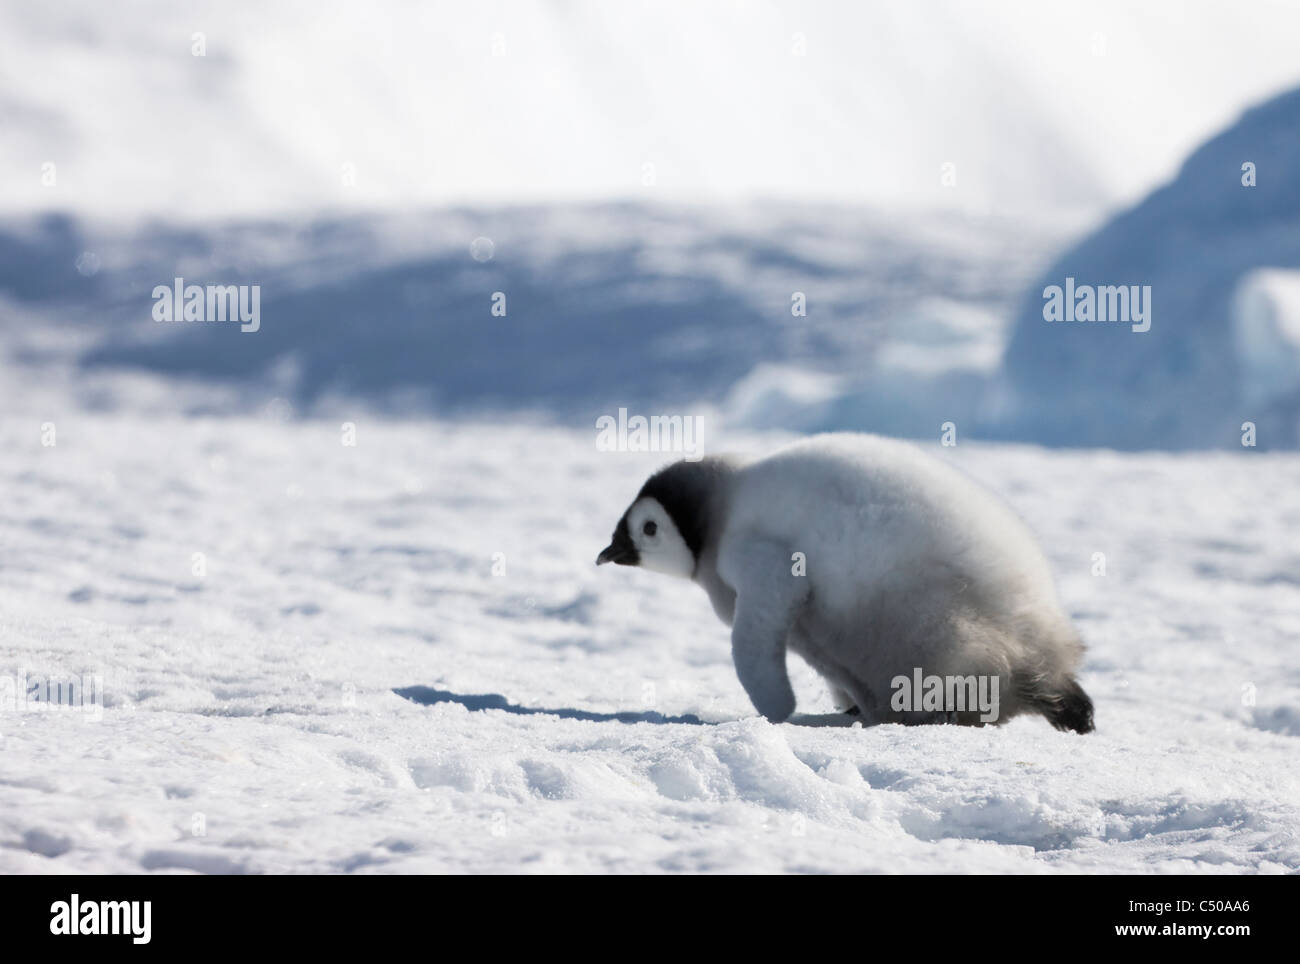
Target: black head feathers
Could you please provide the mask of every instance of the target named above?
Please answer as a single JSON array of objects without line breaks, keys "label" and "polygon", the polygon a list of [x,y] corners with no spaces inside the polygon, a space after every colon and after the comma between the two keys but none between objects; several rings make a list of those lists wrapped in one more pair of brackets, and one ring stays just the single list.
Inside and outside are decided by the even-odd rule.
[{"label": "black head feathers", "polygon": [[711,516],[719,483],[727,470],[727,463],[717,457],[694,461],[682,460],[671,464],[649,477],[636,498],[650,497],[658,501],[670,515],[691,552],[698,559],[710,531]]}]

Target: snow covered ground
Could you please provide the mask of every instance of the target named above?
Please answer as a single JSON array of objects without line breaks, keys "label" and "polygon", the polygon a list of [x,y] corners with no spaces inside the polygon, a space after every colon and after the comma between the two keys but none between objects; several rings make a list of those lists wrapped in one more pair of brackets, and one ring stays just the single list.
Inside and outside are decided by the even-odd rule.
[{"label": "snow covered ground", "polygon": [[[100,678],[103,712],[25,709],[22,697],[0,715],[0,873],[186,871],[235,872],[643,871],[1164,872],[1300,872],[1300,495],[1296,454],[1138,454],[928,443],[1006,496],[1039,534],[1090,650],[1080,679],[1097,704],[1097,732],[1062,735],[1035,717],[997,728],[773,726],[755,717],[731,669],[727,634],[696,587],[638,571],[598,569],[592,563],[629,498],[660,456],[596,452],[594,429],[356,417],[356,447],[345,446],[339,422],[292,421],[278,405],[259,417],[204,419],[142,413],[5,415],[0,425],[0,680]],[[809,669],[793,673],[802,713],[829,713],[829,697]],[[774,446],[770,437],[709,439],[711,449]]]},{"label": "snow covered ground", "polygon": [[[1300,872],[1300,359],[1296,346],[1300,149],[1294,4],[1254,0],[1249,16],[1210,0],[1179,8],[1119,1],[805,5],[769,0],[717,4],[502,4],[430,10],[389,2],[306,13],[298,0],[267,0],[253,15],[213,2],[143,4],[133,15],[81,0],[49,8],[0,0],[0,166],[7,189],[0,235],[0,872],[451,872],[462,871]],[[1096,703],[1096,734],[1059,734],[1037,717],[986,730],[845,726],[813,672],[795,667],[802,719],[777,727],[755,717],[732,669],[728,636],[696,586],[593,563],[619,515],[660,456],[598,452],[594,418],[620,409],[707,417],[706,450],[771,448],[788,432],[854,428],[917,437],[1002,493],[1039,533],[1089,650],[1081,681]],[[1156,289],[1152,333],[1045,324],[1040,292],[1067,277]],[[155,323],[151,292],[184,276],[191,284],[256,285],[264,317],[254,338],[226,325]],[[1244,421],[1257,422],[1257,449],[1236,444]],[[937,444],[947,420],[962,432],[955,450]]]}]

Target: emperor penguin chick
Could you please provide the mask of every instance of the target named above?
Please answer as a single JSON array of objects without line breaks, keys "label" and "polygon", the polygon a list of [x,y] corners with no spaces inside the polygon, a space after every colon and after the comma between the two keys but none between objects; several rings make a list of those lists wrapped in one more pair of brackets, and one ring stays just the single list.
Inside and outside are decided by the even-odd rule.
[{"label": "emperor penguin chick", "polygon": [[[993,494],[943,462],[904,443],[875,436],[845,433],[810,437],[756,461],[721,456],[673,463],[649,478],[624,514],[597,562],[635,566],[692,579],[705,590],[717,615],[731,628],[732,656],[740,681],[757,711],[775,723],[789,718],[796,703],[785,664],[788,650],[799,654],[827,681],[839,709],[858,713],[864,723],[1001,723],[1020,713],[1039,713],[1060,730],[1092,731],[1094,707],[1074,676],[1084,647],[1057,599],[1045,557],[1023,523]],[[975,692],[994,695],[993,707],[975,705]],[[925,679],[926,699],[909,685]]]}]

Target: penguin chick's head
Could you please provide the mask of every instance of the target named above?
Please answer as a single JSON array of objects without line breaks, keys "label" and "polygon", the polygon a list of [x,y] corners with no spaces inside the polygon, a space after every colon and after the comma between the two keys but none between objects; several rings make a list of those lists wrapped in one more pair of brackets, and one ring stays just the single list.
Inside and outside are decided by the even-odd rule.
[{"label": "penguin chick's head", "polygon": [[637,566],[687,578],[693,577],[709,534],[717,528],[711,517],[717,514],[718,498],[723,493],[732,462],[728,458],[714,456],[695,461],[682,460],[665,467],[649,478],[618,524],[611,543],[597,558],[597,565],[608,562]]},{"label": "penguin chick's head", "polygon": [[696,561],[695,556],[669,513],[655,497],[641,495],[628,509],[617,525],[611,543],[597,557],[597,565],[612,562],[619,565],[638,566],[655,571],[690,578],[694,573]]}]

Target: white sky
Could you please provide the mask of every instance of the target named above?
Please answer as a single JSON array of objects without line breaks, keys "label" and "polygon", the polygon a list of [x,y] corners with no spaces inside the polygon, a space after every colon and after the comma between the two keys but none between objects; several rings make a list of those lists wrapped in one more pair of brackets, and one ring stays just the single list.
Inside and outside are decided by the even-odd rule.
[{"label": "white sky", "polygon": [[[628,197],[677,203],[771,197],[1092,217],[1169,179],[1186,153],[1251,104],[1300,81],[1300,4],[1261,2],[846,2],[463,3],[459,4],[260,2],[255,4],[66,2],[51,8],[5,0],[0,18],[0,210],[62,208],[95,215],[242,216],[347,207],[377,208]],[[941,164],[955,164],[956,186],[940,185]],[[207,56],[191,56],[193,33],[205,33]],[[45,162],[55,163],[56,184],[41,184]]]}]

